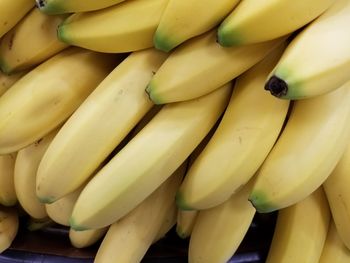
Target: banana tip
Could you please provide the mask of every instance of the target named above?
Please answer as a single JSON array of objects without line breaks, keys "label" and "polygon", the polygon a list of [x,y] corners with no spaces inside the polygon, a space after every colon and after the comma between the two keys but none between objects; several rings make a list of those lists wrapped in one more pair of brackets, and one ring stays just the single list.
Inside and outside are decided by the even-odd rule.
[{"label": "banana tip", "polygon": [[72,229],[76,231],[82,231],[89,230],[89,228],[79,225],[74,218],[75,217],[70,217],[69,222],[69,224]]},{"label": "banana tip", "polygon": [[288,84],[282,79],[274,75],[273,76],[269,78],[265,85],[265,90],[269,90],[272,95],[280,98],[286,96],[288,92]]},{"label": "banana tip", "polygon": [[272,212],[276,210],[275,207],[268,202],[267,199],[263,193],[259,192],[252,192],[248,199],[254,207],[258,213],[267,213]]},{"label": "banana tip", "polygon": [[177,205],[179,209],[187,211],[190,211],[195,210],[195,209],[191,207],[191,206],[186,203],[183,193],[179,192],[177,192],[175,199]]},{"label": "banana tip", "polygon": [[159,97],[154,94],[154,84],[151,82],[146,88],[146,90],[145,90],[149,98],[154,104],[158,105],[163,104],[159,99]]},{"label": "banana tip", "polygon": [[176,44],[171,41],[161,33],[158,32],[160,31],[156,31],[156,32],[153,39],[154,47],[159,50],[165,52],[169,52],[173,49],[175,48]]},{"label": "banana tip", "polygon": [[41,196],[38,196],[38,201],[39,199],[40,203],[47,204],[51,204],[55,202],[56,200],[56,198],[48,196],[43,196],[45,197]]},{"label": "banana tip", "polygon": [[237,34],[237,33],[230,31],[232,30],[227,30],[225,26],[220,26],[217,31],[217,42],[223,47],[228,47],[237,46],[243,43],[240,42],[242,42],[240,38]]}]

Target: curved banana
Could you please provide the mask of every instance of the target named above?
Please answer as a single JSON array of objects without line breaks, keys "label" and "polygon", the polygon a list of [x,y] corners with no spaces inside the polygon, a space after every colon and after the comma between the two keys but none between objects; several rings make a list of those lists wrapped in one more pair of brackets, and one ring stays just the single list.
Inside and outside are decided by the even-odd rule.
[{"label": "curved banana", "polygon": [[108,75],[68,120],[50,145],[39,166],[37,180],[37,194],[43,202],[52,202],[73,191],[83,184],[121,141],[125,138],[138,122],[151,108],[153,104],[149,99],[144,90],[151,77],[165,59],[166,55],[159,51],[151,49],[135,52],[128,57]]},{"label": "curved banana", "polygon": [[102,9],[119,3],[126,0],[97,0],[99,1],[93,0],[72,0],[68,1],[64,0],[36,0],[36,4],[40,11],[44,13],[52,15],[55,14],[72,13],[79,12],[83,12]]},{"label": "curved banana", "polygon": [[242,45],[262,42],[277,38],[290,33],[298,29],[307,24],[316,18],[321,14],[335,2],[335,0],[296,0],[292,1],[286,0],[264,1],[256,0],[245,0],[240,2],[238,6],[232,12],[221,24],[218,29],[218,40],[221,45],[226,46]]},{"label": "curved banana", "polygon": [[176,228],[176,232],[179,237],[183,239],[189,238],[191,234],[197,218],[199,211],[188,211],[179,209],[178,212],[177,217]]},{"label": "curved banana", "polygon": [[134,0],[124,2],[114,6],[101,10],[83,13],[76,13],[72,15],[61,24],[58,29],[58,38],[62,41],[68,44],[77,46],[96,51],[113,53],[130,52],[152,47],[153,45],[153,36],[159,23],[162,14],[169,0]]},{"label": "curved banana", "polygon": [[[348,32],[348,26],[350,23],[350,2],[347,0],[337,0],[329,9],[316,20],[305,28],[290,44],[279,62],[271,73],[266,83],[265,88],[275,96],[286,99],[299,99],[308,98],[326,93],[339,87],[350,79],[348,72],[350,65],[350,35]],[[316,1],[303,1],[309,3]]]},{"label": "curved banana", "polygon": [[161,104],[181,101],[193,99],[209,93],[233,79],[261,60],[282,41],[281,39],[259,44],[247,46],[228,48],[221,47],[216,41],[216,36],[215,31],[211,31],[185,43],[173,52],[156,73],[149,84],[146,90],[152,100],[156,104]]},{"label": "curved banana", "polygon": [[70,227],[69,232],[69,238],[70,242],[74,247],[79,248],[83,248],[88,247],[94,244],[102,238],[106,233],[109,227],[106,227],[102,228],[94,229],[82,231],[76,231]]},{"label": "curved banana", "polygon": [[321,255],[328,231],[330,220],[330,213],[326,198],[321,187],[308,197],[292,206],[280,210],[278,215],[272,242],[267,256],[266,263],[299,263],[303,262],[312,263],[318,263]]},{"label": "curved banana", "polygon": [[251,181],[240,190],[240,191],[233,195],[225,202],[213,208],[200,211],[197,217],[191,234],[188,253],[188,263],[195,263],[200,262],[203,263],[227,263],[239,246],[249,228],[255,214],[255,209],[247,199],[252,186]]},{"label": "curved banana", "polygon": [[234,7],[238,4],[239,0],[188,0],[186,1],[170,0],[162,16],[154,36],[154,44],[156,48],[166,52],[170,51],[180,44],[193,37],[197,36],[210,30],[218,24],[231,12]]},{"label": "curved banana", "polygon": [[185,172],[186,165],[184,163],[163,183],[156,190],[129,213],[119,220],[111,225],[98,250],[95,258],[94,263],[113,263],[117,258],[119,262],[139,263],[155,239],[169,210],[174,204],[174,200],[175,194]]},{"label": "curved banana", "polygon": [[24,71],[9,75],[5,74],[0,71],[0,97],[17,81],[23,76],[28,72]]},{"label": "curved banana", "polygon": [[42,13],[36,8],[34,8],[14,27],[5,35],[3,37],[0,43],[0,65],[2,71],[8,74],[31,68],[47,59],[67,47],[68,45],[58,40],[57,35],[57,28],[66,16],[48,16]]},{"label": "curved banana", "polygon": [[339,231],[338,233],[335,225],[334,222],[331,222],[328,232],[327,236],[322,252],[320,259],[318,262],[321,263],[345,263],[350,262],[350,251],[344,244],[339,236]]},{"label": "curved banana", "polygon": [[288,109],[289,101],[278,99],[265,92],[262,88],[266,77],[277,62],[283,51],[285,46],[281,45],[256,65],[237,79],[229,104],[221,121],[212,138],[189,169],[177,195],[177,203],[181,209],[207,209],[219,205],[229,198],[234,192],[247,182],[256,172],[263,162],[273,146],[282,128]]},{"label": "curved banana", "polygon": [[20,21],[26,14],[29,11],[34,7],[35,3],[33,0],[1,0],[0,3],[0,38]]},{"label": "curved banana", "polygon": [[37,172],[39,164],[43,156],[49,145],[59,130],[56,129],[50,133],[46,136],[34,143],[29,146],[18,151],[17,157],[15,162],[14,173],[14,186],[16,193],[18,201],[23,209],[32,217],[37,219],[41,219],[47,217],[46,209],[44,204],[39,201],[36,194],[36,184]]},{"label": "curved banana", "polygon": [[350,219],[350,194],[348,190],[348,186],[350,182],[349,174],[350,172],[350,144],[348,143],[347,147],[343,155],[332,172],[331,174],[323,184],[324,189],[329,203],[335,225],[338,231],[340,237],[346,246],[350,249],[350,227],[349,223]]},{"label": "curved banana", "polygon": [[97,53],[77,48],[71,48],[63,51],[38,66],[23,77],[12,86],[5,94],[0,97],[0,154],[4,154],[16,151],[27,146],[43,137],[70,116],[73,112],[112,69],[115,58],[109,55]]},{"label": "curved banana", "polygon": [[15,162],[17,153],[12,153],[10,154],[0,155],[0,204],[4,205],[5,206],[12,206],[16,204],[17,200],[17,198],[14,185],[14,176]]},{"label": "curved banana", "polygon": [[18,213],[16,209],[12,208],[7,208],[1,207],[0,210],[0,253],[1,253],[11,246],[11,245],[17,234],[19,226],[19,222]]},{"label": "curved banana", "polygon": [[70,223],[75,230],[103,227],[109,225],[125,215],[146,198],[180,166],[205,136],[221,115],[227,104],[231,89],[231,84],[229,83],[212,93],[197,100],[165,105],[160,111],[138,134],[97,173],[83,190],[74,208]]},{"label": "curved banana", "polygon": [[274,146],[261,167],[251,194],[249,198],[259,212],[269,212],[283,208],[294,204],[305,198],[319,187],[327,178],[335,167],[345,150],[350,137],[350,81],[340,88],[330,93],[310,99],[297,101],[294,106],[286,126],[277,142]]}]

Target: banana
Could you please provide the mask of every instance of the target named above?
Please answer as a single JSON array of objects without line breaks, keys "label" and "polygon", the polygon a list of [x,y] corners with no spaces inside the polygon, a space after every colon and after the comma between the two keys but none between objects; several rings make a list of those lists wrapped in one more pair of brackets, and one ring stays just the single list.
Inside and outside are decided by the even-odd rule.
[{"label": "banana", "polygon": [[[308,98],[326,93],[338,88],[348,80],[350,80],[348,72],[350,65],[350,35],[348,32],[348,26],[350,22],[350,2],[347,0],[337,0],[334,5],[330,8],[316,20],[308,26],[292,40],[279,62],[271,73],[264,88],[270,91],[272,95],[285,99],[299,99]],[[307,3],[316,1],[303,1]]]},{"label": "banana", "polygon": [[26,229],[32,232],[35,231],[37,231],[43,229],[47,227],[49,227],[55,224],[55,222],[48,217],[40,219],[30,217],[27,221],[26,224]]},{"label": "banana", "polygon": [[0,3],[0,38],[20,21],[26,14],[28,12],[34,7],[35,3],[33,0],[1,0]]},{"label": "banana", "polygon": [[174,196],[185,172],[185,162],[163,183],[149,196],[129,213],[119,220],[111,225],[98,250],[95,258],[94,263],[98,263],[121,262],[135,263],[140,262],[143,257],[155,239],[169,210],[175,203]]},{"label": "banana", "polygon": [[5,74],[0,71],[0,97],[17,81],[23,76],[28,72],[24,71],[9,75]]},{"label": "banana", "polygon": [[197,100],[165,105],[154,118],[118,153],[91,180],[83,190],[74,208],[70,222],[72,228],[77,230],[104,227],[116,221],[128,213],[148,196],[180,166],[209,131],[225,109],[231,90],[231,84],[229,83],[214,92]]},{"label": "banana", "polygon": [[106,233],[109,227],[105,227],[103,228],[94,229],[82,231],[74,231],[76,230],[70,228],[69,231],[69,238],[70,242],[74,247],[79,248],[83,248],[88,247],[94,244],[102,238]]},{"label": "banana", "polygon": [[347,147],[343,155],[340,160],[331,174],[323,184],[324,189],[328,200],[334,221],[340,237],[346,246],[350,249],[350,225],[349,227],[350,215],[349,211],[350,209],[350,195],[348,189],[350,168],[350,144],[348,143]]},{"label": "banana", "polygon": [[330,220],[330,213],[327,201],[322,188],[319,188],[307,198],[291,206],[280,210],[278,214],[275,230],[266,261],[266,263],[318,263],[320,258],[327,234]]},{"label": "banana", "polygon": [[162,14],[169,0],[134,0],[124,2],[114,6],[101,10],[83,13],[76,13],[72,15],[61,24],[58,29],[58,38],[65,43],[101,52],[115,53],[128,52],[149,48],[153,46],[153,36],[159,23]]},{"label": "banana", "polygon": [[188,254],[188,263],[194,263],[198,262],[205,263],[227,263],[231,257],[235,252],[242,241],[252,221],[255,214],[255,209],[247,199],[252,186],[251,181],[240,190],[240,191],[233,195],[225,202],[213,208],[200,211],[195,222],[190,239]]},{"label": "banana", "polygon": [[4,35],[0,43],[0,66],[2,71],[8,74],[24,70],[29,69],[42,62],[67,47],[68,45],[62,42],[57,39],[57,28],[66,16],[48,16],[42,13],[36,8],[34,8],[12,29]]},{"label": "banana", "polygon": [[75,0],[71,1],[61,0],[36,0],[36,4],[40,11],[46,14],[51,14],[49,15],[68,13],[83,12],[102,9],[119,3],[126,0],[97,0],[99,1],[93,0]]},{"label": "banana", "polygon": [[321,263],[345,263],[350,262],[350,251],[344,244],[339,236],[339,233],[336,228],[334,222],[331,222],[325,243],[322,252],[320,259],[318,262]]},{"label": "banana", "polygon": [[346,148],[350,133],[350,81],[340,88],[330,93],[310,99],[297,101],[294,106],[286,126],[277,142],[260,168],[255,185],[249,198],[259,212],[269,212],[292,205],[305,198],[319,187],[327,178],[335,167]]},{"label": "banana", "polygon": [[0,97],[0,154],[4,154],[14,152],[31,144],[43,137],[70,116],[74,111],[111,70],[116,59],[110,55],[97,53],[77,48],[70,48],[63,51],[41,64],[23,77],[12,86],[5,94]]},{"label": "banana", "polygon": [[0,207],[0,253],[4,252],[6,249],[10,247],[17,234],[19,226],[19,222],[18,213],[16,209],[12,208],[8,208]]},{"label": "banana", "polygon": [[188,211],[179,209],[178,211],[177,218],[176,228],[176,232],[179,237],[183,239],[190,237],[198,215],[198,211],[192,210],[194,211]]},{"label": "banana", "polygon": [[47,217],[46,209],[44,204],[39,201],[36,195],[36,180],[38,167],[41,160],[43,156],[49,145],[57,133],[59,129],[56,129],[41,139],[25,148],[21,149],[18,153],[16,158],[14,170],[14,186],[16,193],[18,201],[24,210],[32,217],[36,219],[42,219]]},{"label": "banana", "polygon": [[135,52],[128,57],[109,74],[68,120],[50,145],[39,166],[37,178],[37,194],[42,202],[52,202],[73,191],[83,184],[103,161],[128,134],[153,105],[144,90],[156,70],[166,58],[166,54],[154,49],[149,49],[143,51]]},{"label": "banana", "polygon": [[278,99],[265,92],[262,88],[266,77],[277,62],[283,51],[285,46],[281,45],[255,66],[238,78],[227,109],[214,135],[202,152],[190,167],[177,195],[177,203],[181,209],[207,209],[219,205],[229,198],[234,192],[247,182],[256,172],[263,162],[273,146],[282,128],[288,109],[289,101]]},{"label": "banana", "polygon": [[163,51],[168,52],[187,40],[195,36],[197,36],[208,31],[213,28],[223,20],[234,8],[239,2],[239,0],[191,0],[184,1],[170,0],[162,16],[154,36],[154,47]]},{"label": "banana", "polygon": [[174,201],[170,208],[166,211],[166,214],[162,222],[158,232],[156,236],[153,241],[153,244],[157,242],[166,236],[167,233],[174,227],[176,223],[178,210],[175,202]]},{"label": "banana", "polygon": [[4,205],[5,206],[12,206],[16,204],[17,200],[17,198],[14,185],[14,173],[15,161],[17,153],[10,153],[12,154],[0,155],[0,204]]},{"label": "banana", "polygon": [[290,33],[298,29],[307,24],[316,18],[331,6],[336,0],[313,0],[309,1],[299,0],[294,1],[284,0],[267,1],[251,0],[243,0],[221,24],[218,29],[218,40],[221,45],[226,46],[242,45],[262,42],[277,38]]},{"label": "banana", "polygon": [[149,84],[146,90],[154,103],[161,104],[193,99],[209,93],[224,84],[230,81],[245,71],[258,62],[280,43],[282,40],[275,40],[265,43],[248,46],[225,48],[221,47],[216,41],[216,35],[214,30],[193,39],[185,43],[173,52],[156,73]]}]

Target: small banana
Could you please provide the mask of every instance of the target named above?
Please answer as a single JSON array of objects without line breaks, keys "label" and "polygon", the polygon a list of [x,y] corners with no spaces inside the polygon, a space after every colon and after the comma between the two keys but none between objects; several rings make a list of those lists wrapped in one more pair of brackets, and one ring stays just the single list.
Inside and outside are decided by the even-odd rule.
[{"label": "small banana", "polygon": [[16,204],[17,200],[17,196],[15,191],[14,182],[14,175],[15,163],[17,152],[9,154],[1,155],[0,156],[0,204],[4,205],[5,206],[12,206]]},{"label": "small banana", "polygon": [[189,238],[191,234],[197,217],[199,212],[199,211],[192,210],[194,211],[188,211],[179,209],[178,212],[177,217],[176,228],[176,232],[179,237],[183,239]]}]

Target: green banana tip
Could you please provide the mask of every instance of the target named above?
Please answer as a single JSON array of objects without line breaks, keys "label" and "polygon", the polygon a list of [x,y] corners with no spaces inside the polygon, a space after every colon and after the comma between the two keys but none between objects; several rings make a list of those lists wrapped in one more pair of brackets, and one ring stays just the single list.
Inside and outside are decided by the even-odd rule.
[{"label": "green banana tip", "polygon": [[4,59],[3,57],[0,57],[0,68],[1,72],[2,72],[7,75],[9,75],[13,73],[12,71],[13,71],[12,69]]},{"label": "green banana tip", "polygon": [[191,207],[191,206],[187,204],[183,194],[182,192],[178,191],[176,194],[175,198],[176,204],[177,205],[179,209],[187,211],[190,211],[195,210],[195,209]]},{"label": "green banana tip", "polygon": [[176,232],[179,238],[180,237],[181,239],[185,239],[189,237],[189,235],[179,227],[176,227]]},{"label": "green banana tip", "polygon": [[232,31],[233,30],[228,30],[224,24],[223,24],[218,28],[217,33],[217,42],[223,47],[229,47],[241,45],[242,43],[241,39],[237,33]]},{"label": "green banana tip", "polygon": [[248,199],[254,207],[258,213],[268,213],[277,210],[267,199],[266,195],[262,192],[258,191],[253,191],[250,195]]},{"label": "green banana tip", "polygon": [[153,84],[152,80],[146,88],[146,90],[145,90],[149,98],[154,104],[159,105],[164,103],[159,99],[160,98],[153,93],[155,93],[154,90],[156,89],[154,83]]},{"label": "green banana tip", "polygon": [[40,0],[36,0],[36,7],[40,9],[43,13],[50,15],[55,15],[60,14],[67,13],[62,6],[58,4],[54,1]]},{"label": "green banana tip", "polygon": [[165,52],[169,52],[173,50],[173,49],[178,45],[169,40],[169,38],[165,36],[161,33],[158,31],[156,31],[156,32],[153,39],[154,47],[159,50]]},{"label": "green banana tip", "polygon": [[287,95],[288,91],[288,84],[284,80],[280,78],[275,75],[274,75],[270,77],[266,83],[264,88],[269,91],[274,96],[279,98],[283,98]]},{"label": "green banana tip", "polygon": [[46,204],[50,204],[56,201],[57,199],[53,197],[49,196],[39,196],[37,197],[40,203]]},{"label": "green banana tip", "polygon": [[72,215],[69,220],[69,224],[72,229],[76,231],[82,231],[89,230],[89,228],[79,225],[76,221]]}]

